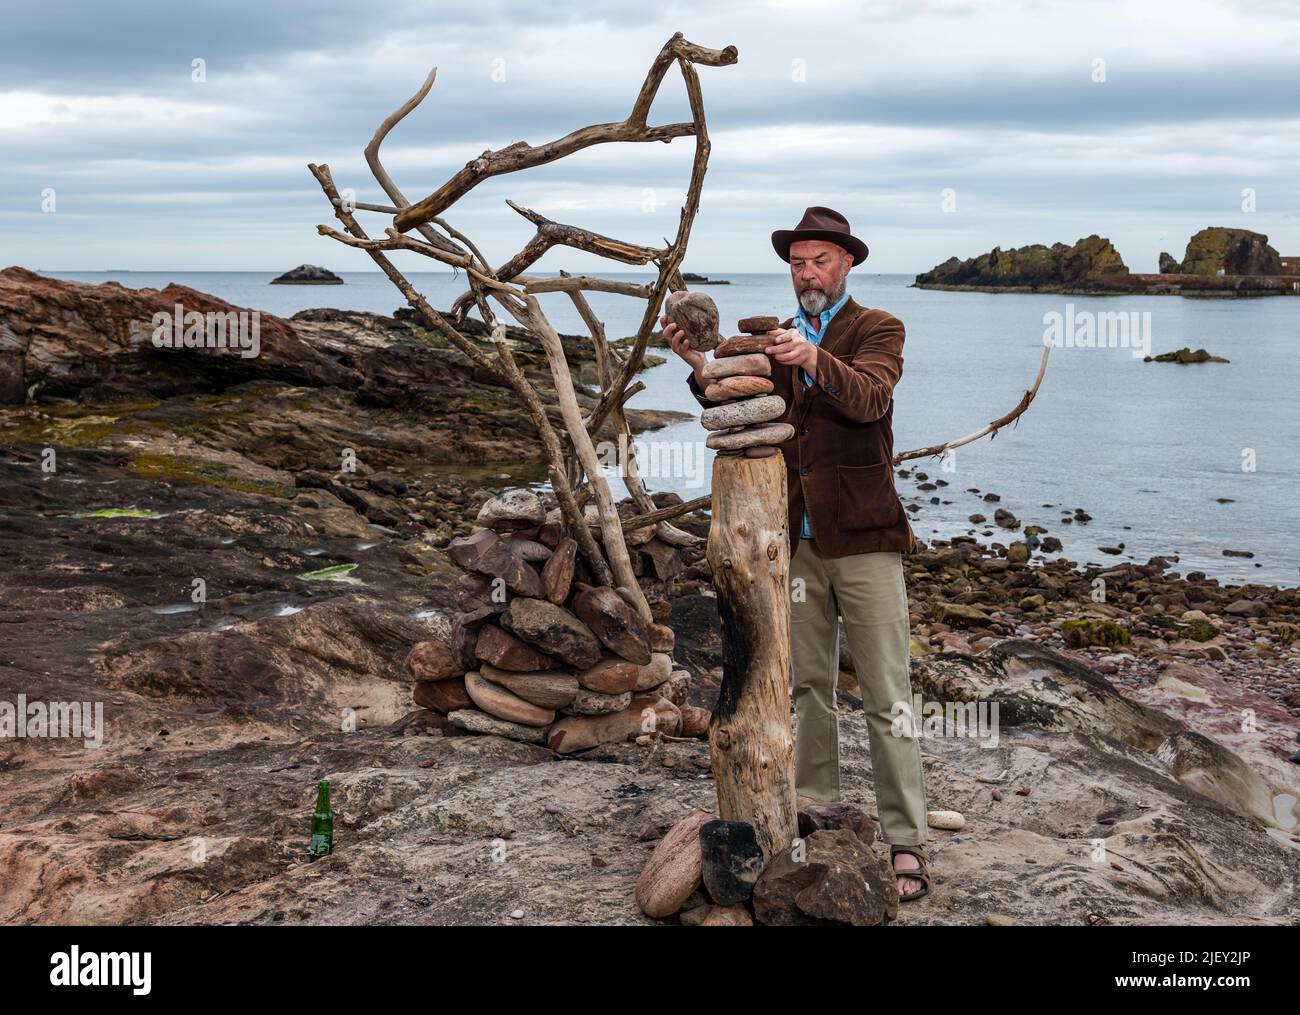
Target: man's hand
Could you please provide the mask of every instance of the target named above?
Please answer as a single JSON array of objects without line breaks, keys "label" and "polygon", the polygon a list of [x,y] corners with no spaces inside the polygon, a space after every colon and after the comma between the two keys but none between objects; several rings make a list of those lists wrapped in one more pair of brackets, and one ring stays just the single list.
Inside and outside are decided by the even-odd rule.
[{"label": "man's hand", "polygon": [[764,351],[780,363],[802,367],[816,380],[815,368],[817,357],[817,346],[802,337],[796,329],[788,329],[777,329],[766,333],[769,342]]},{"label": "man's hand", "polygon": [[707,362],[707,358],[704,352],[693,349],[690,341],[679,327],[664,315],[660,320],[664,335],[668,342],[672,351],[691,366],[696,375],[697,381],[702,380],[702,371]]}]

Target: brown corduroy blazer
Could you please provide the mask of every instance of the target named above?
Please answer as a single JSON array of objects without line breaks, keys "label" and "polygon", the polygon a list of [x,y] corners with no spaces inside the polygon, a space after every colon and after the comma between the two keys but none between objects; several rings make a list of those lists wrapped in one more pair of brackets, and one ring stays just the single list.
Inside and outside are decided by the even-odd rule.
[{"label": "brown corduroy blazer", "polygon": [[[791,556],[798,551],[805,502],[817,549],[829,558],[878,551],[916,552],[920,548],[894,485],[892,420],[893,390],[901,375],[905,334],[902,322],[885,311],[862,307],[850,297],[831,320],[818,347],[815,384],[806,388],[795,367],[771,360],[774,392],[786,399],[786,412],[778,421],[794,425],[794,435],[780,446],[787,472],[788,522]],[[722,403],[705,398],[691,371],[686,379],[693,396],[705,407]],[[793,318],[787,318],[781,327],[793,327]]]}]

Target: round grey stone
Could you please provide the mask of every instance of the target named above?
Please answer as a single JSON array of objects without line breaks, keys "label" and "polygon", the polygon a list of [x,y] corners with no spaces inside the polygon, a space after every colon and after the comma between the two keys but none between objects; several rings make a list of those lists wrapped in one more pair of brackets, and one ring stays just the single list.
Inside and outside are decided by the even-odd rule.
[{"label": "round grey stone", "polygon": [[778,395],[767,395],[735,401],[705,409],[701,415],[701,424],[708,430],[719,430],[740,425],[766,422],[779,417],[784,414],[786,407],[784,399]]}]

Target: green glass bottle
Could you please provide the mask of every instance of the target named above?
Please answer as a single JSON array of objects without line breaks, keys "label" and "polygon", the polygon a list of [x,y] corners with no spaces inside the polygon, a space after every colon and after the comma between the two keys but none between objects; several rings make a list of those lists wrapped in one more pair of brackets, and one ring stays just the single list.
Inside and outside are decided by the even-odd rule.
[{"label": "green glass bottle", "polygon": [[312,832],[308,858],[313,861],[329,854],[332,850],[332,814],[328,781],[323,780],[319,783],[318,794],[312,824]]}]

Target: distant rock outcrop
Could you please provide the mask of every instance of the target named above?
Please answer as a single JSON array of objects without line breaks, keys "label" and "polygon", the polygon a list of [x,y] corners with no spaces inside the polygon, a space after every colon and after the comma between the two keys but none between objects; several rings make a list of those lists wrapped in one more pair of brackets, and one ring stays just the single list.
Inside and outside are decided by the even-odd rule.
[{"label": "distant rock outcrop", "polygon": [[1216,275],[1221,268],[1227,276],[1244,276],[1253,275],[1276,276],[1282,274],[1281,258],[1277,250],[1269,245],[1267,236],[1250,230],[1221,227],[1207,227],[1194,234],[1188,242],[1183,262],[1170,268],[1169,272],[1196,275]]},{"label": "distant rock outcrop", "polygon": [[1224,363],[1230,362],[1226,358],[1210,354],[1203,347],[1193,351],[1188,347],[1184,347],[1178,350],[1153,356],[1144,356],[1144,362],[1170,362],[1182,364],[1196,364],[1209,362]]},{"label": "distant rock outcrop", "polygon": [[1030,289],[1103,289],[1126,286],[1129,270],[1110,241],[1095,234],[1077,241],[1072,247],[1059,242],[1049,247],[1037,244],[1005,251],[996,247],[989,253],[967,260],[954,257],[917,277],[915,284],[919,287],[1025,288]]},{"label": "distant rock outcrop", "polygon": [[306,285],[323,284],[344,284],[344,280],[327,269],[319,266],[303,264],[272,280],[271,284],[302,284]]}]

